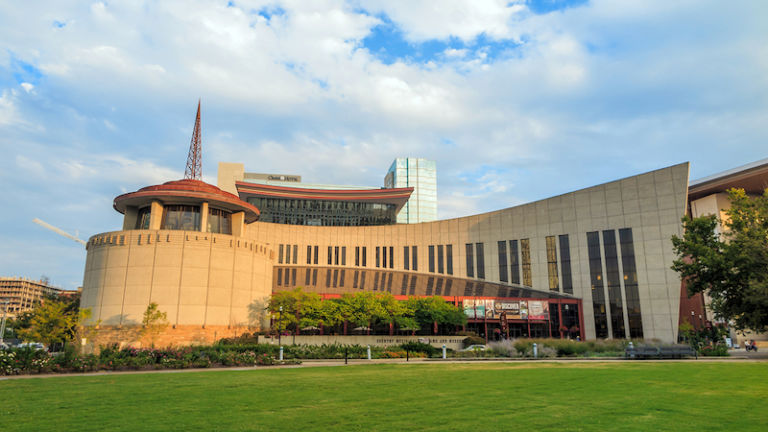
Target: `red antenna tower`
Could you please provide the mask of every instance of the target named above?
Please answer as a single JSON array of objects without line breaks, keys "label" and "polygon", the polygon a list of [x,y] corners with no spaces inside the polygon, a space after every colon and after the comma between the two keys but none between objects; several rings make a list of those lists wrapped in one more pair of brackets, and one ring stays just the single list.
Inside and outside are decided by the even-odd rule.
[{"label": "red antenna tower", "polygon": [[201,155],[200,108],[200,101],[199,99],[196,118],[188,155],[184,179],[201,180],[202,172]]}]

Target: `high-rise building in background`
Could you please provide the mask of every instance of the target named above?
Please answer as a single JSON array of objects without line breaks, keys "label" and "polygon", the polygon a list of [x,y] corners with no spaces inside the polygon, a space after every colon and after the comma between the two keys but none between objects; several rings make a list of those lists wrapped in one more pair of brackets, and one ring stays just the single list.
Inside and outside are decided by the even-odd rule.
[{"label": "high-rise building in background", "polygon": [[0,316],[1,318],[5,301],[8,301],[6,313],[8,318],[14,318],[23,313],[31,310],[38,304],[42,302],[45,296],[56,296],[68,292],[50,285],[49,281],[44,279],[38,280],[34,280],[18,277],[0,277]]},{"label": "high-rise building in background", "polygon": [[397,216],[397,223],[412,223],[429,222],[437,220],[437,178],[435,161],[419,158],[397,158],[392,163],[385,177],[384,188],[398,188],[413,187],[414,190],[408,201],[399,212]]}]

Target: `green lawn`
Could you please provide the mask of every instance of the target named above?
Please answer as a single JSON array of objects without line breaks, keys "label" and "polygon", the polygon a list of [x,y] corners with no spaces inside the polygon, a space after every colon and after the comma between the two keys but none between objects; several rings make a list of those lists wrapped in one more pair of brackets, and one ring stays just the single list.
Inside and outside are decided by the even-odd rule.
[{"label": "green lawn", "polygon": [[390,364],[242,371],[226,371],[49,378],[0,381],[0,431],[27,430],[165,430],[286,430],[295,431],[328,430],[362,431],[381,430],[477,431],[514,430],[619,430],[655,431],[712,430],[768,430],[768,363],[714,362],[550,363]]}]

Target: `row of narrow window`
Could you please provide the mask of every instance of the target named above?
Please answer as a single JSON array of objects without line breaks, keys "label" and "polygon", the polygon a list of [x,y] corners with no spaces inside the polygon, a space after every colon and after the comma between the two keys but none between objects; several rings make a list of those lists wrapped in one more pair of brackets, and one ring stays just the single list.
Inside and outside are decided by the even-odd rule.
[{"label": "row of narrow window", "polygon": [[[619,240],[617,245],[616,230],[610,230],[587,232],[587,238],[590,278],[596,335],[599,338],[606,338],[610,335],[614,338],[643,338],[643,333],[632,230],[632,228],[618,229]],[[622,279],[624,289],[623,294],[626,304],[622,300]],[[625,321],[625,312],[628,322],[628,333]]]},{"label": "row of narrow window", "polygon": [[375,251],[375,268],[394,268],[394,249],[392,246],[388,247],[385,246],[381,247],[376,246]]},{"label": "row of narrow window", "polygon": [[277,267],[276,272],[275,285],[279,287],[295,287],[304,282],[302,286],[310,288],[310,291],[323,292],[330,288],[350,288],[364,290],[391,292],[396,295],[459,295],[480,297],[487,296],[507,298],[547,298],[546,295],[524,288],[517,288],[481,281],[457,281],[447,276],[413,274],[392,272],[388,270],[364,270],[337,268],[329,269],[287,267],[283,268]]},{"label": "row of narrow window", "polygon": [[[572,295],[573,291],[571,269],[569,239],[568,235],[559,235],[558,237],[552,236],[546,237],[546,244],[548,275],[549,289],[552,291],[559,291],[562,283],[562,291]],[[559,268],[562,268],[562,278],[559,277]],[[558,251],[559,249],[560,262],[558,266]]]},{"label": "row of narrow window", "polygon": [[530,239],[520,239],[522,240],[497,241],[499,265],[499,280],[502,282],[508,282],[514,284],[520,284],[524,286],[532,287],[532,279],[530,249]]},{"label": "row of narrow window", "polygon": [[[477,278],[481,279],[485,279],[484,252],[484,243],[465,243],[466,259],[466,269],[467,277],[471,278],[475,278],[475,267],[477,270]],[[476,264],[476,268],[475,265],[475,256],[477,257]]]},{"label": "row of narrow window", "polygon": [[452,276],[453,272],[453,254],[452,245],[432,245],[428,246],[428,268],[430,273],[437,273],[442,274],[446,273]]},{"label": "row of narrow window", "polygon": [[298,249],[298,245],[280,244],[278,248],[278,263],[281,264],[297,264]]}]

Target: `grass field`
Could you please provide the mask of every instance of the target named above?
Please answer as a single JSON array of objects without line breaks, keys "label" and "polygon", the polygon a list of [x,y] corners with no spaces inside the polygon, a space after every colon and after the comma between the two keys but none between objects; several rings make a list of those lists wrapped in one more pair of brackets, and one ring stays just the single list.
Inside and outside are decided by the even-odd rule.
[{"label": "grass field", "polygon": [[768,363],[716,362],[648,362],[618,363],[564,363],[384,364],[243,371],[224,371],[43,378],[0,381],[0,431],[31,430],[265,430],[311,431],[316,430],[380,431],[426,430],[430,431],[563,430],[594,430],[679,431],[768,430]]}]

